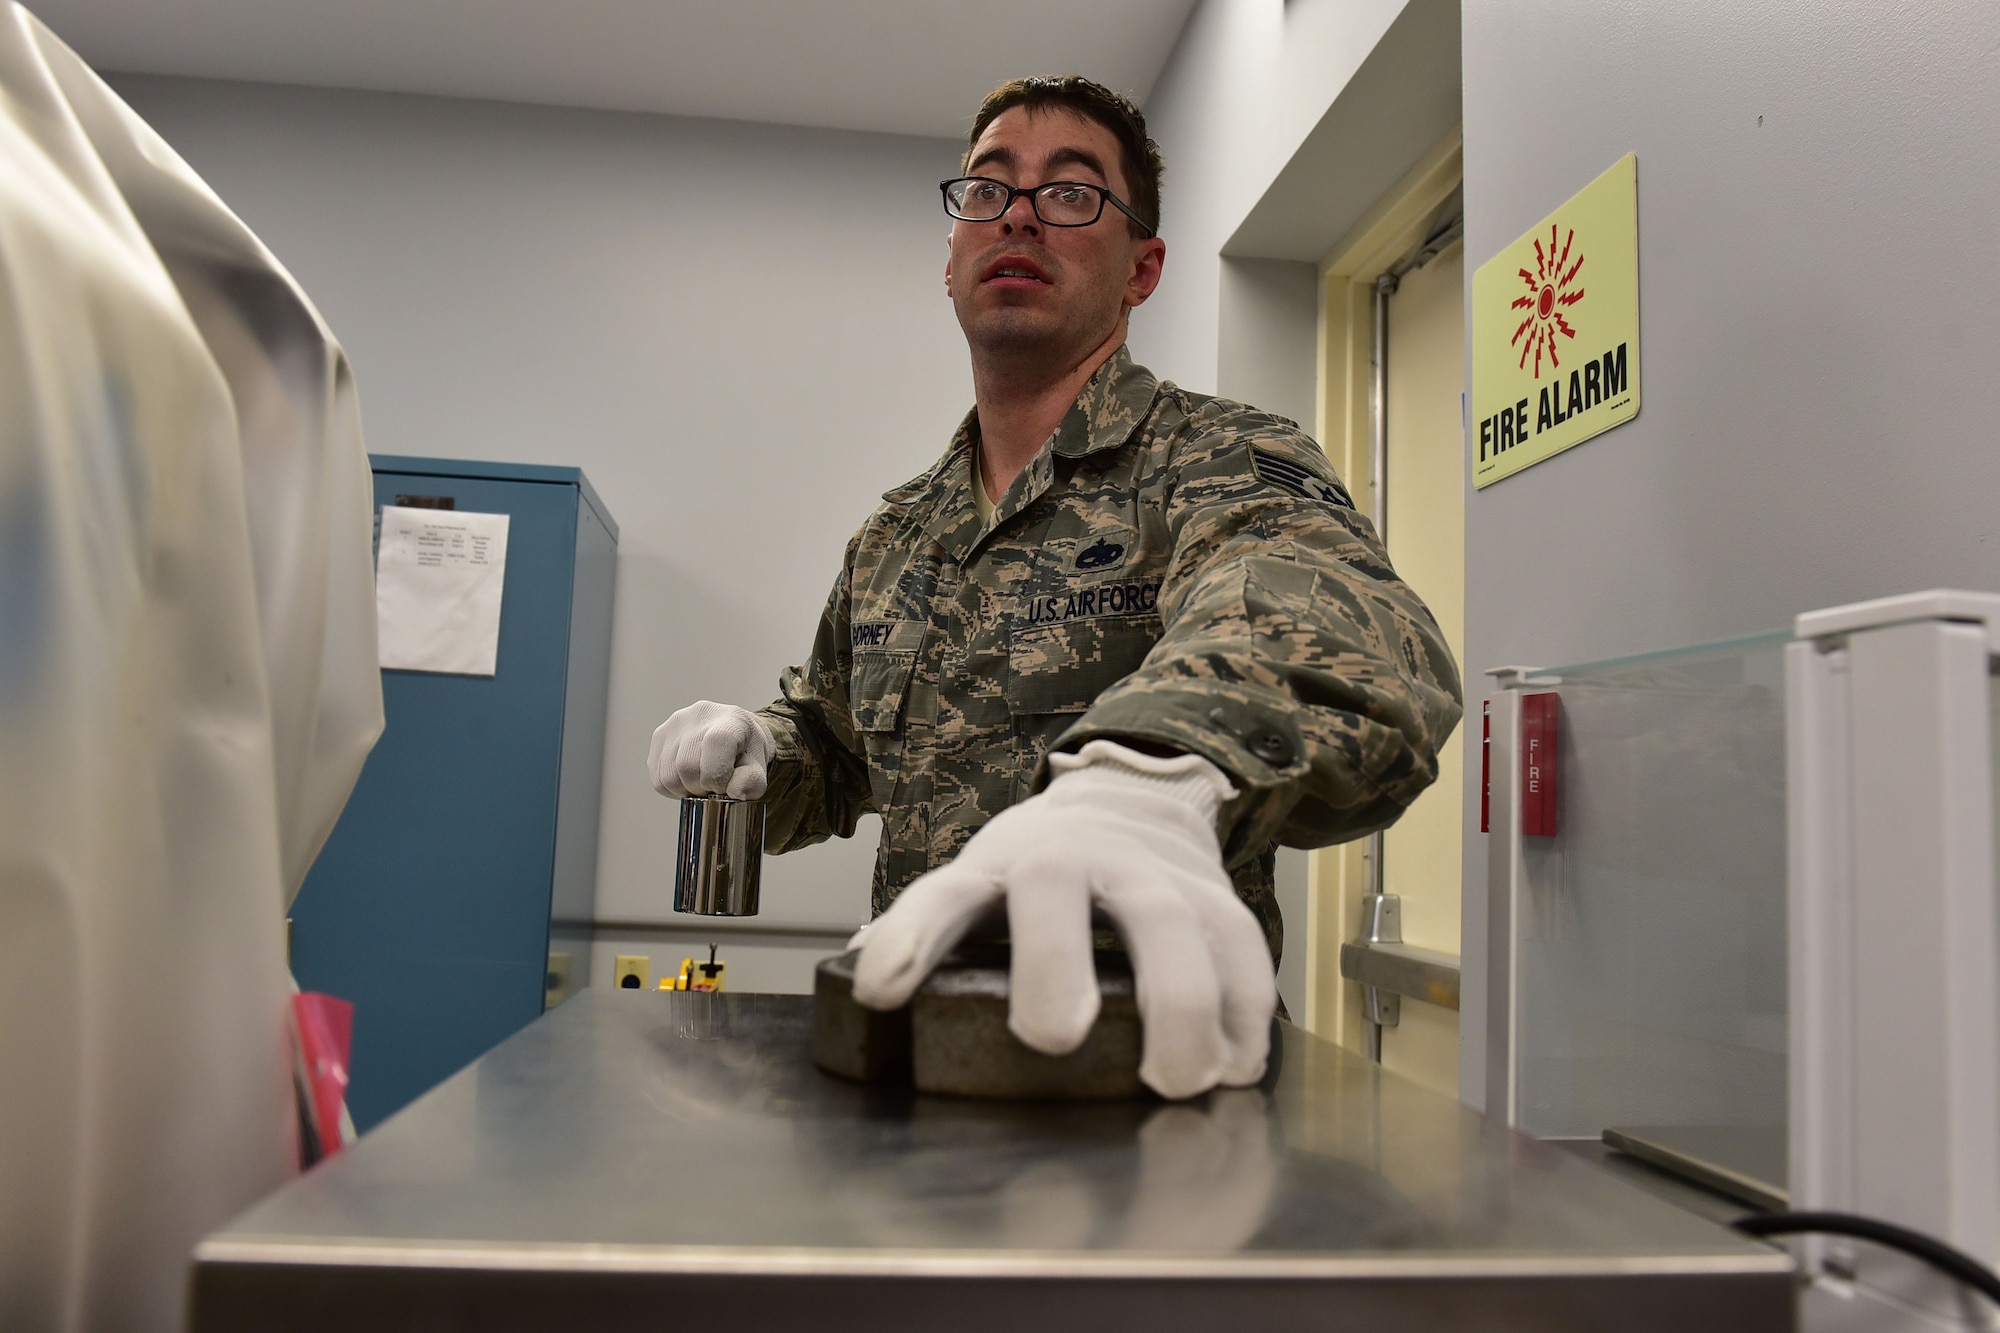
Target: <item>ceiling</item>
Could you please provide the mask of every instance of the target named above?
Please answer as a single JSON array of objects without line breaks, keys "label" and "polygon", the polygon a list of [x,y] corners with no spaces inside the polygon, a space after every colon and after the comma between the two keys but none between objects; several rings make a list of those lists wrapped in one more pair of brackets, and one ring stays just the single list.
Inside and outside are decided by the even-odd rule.
[{"label": "ceiling", "polygon": [[30,0],[30,8],[98,70],[210,77],[715,117],[931,136],[962,136],[980,97],[996,83],[1027,73],[1081,73],[1145,99],[1194,5],[1192,0],[1026,0],[975,5],[959,0],[345,0]]}]

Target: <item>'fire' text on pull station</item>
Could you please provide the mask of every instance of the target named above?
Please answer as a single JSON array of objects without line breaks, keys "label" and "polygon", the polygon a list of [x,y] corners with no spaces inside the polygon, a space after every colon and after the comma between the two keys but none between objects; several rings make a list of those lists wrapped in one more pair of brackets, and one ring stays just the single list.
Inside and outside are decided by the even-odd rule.
[{"label": "'fire' text on pull station", "polygon": [[1555,691],[1524,695],[1520,701],[1521,781],[1522,835],[1527,836],[1554,836],[1557,831],[1557,763],[1559,696]]}]

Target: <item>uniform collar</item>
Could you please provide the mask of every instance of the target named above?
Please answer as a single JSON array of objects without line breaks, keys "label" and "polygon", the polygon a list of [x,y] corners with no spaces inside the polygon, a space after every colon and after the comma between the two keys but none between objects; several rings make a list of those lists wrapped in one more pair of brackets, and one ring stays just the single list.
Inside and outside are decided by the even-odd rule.
[{"label": "uniform collar", "polygon": [[[923,521],[924,531],[962,562],[984,530],[970,488],[977,483],[973,462],[978,436],[977,409],[973,410],[962,420],[944,456],[915,495],[909,497],[928,512]],[[897,498],[906,492],[891,492],[887,498]]]},{"label": "uniform collar", "polygon": [[1080,457],[1126,443],[1149,412],[1158,391],[1157,378],[1146,368],[1133,361],[1128,346],[1123,344],[1102,364],[1085,385],[1052,438],[1053,452],[1066,457]]},{"label": "uniform collar", "polygon": [[[997,504],[993,527],[997,527],[1045,493],[1054,482],[1053,457],[1077,458],[1123,445],[1131,438],[1152,408],[1159,382],[1149,370],[1133,361],[1127,346],[1121,345],[1088,380],[1054,434]],[[923,530],[961,562],[968,558],[984,533],[972,496],[974,452],[978,441],[977,408],[964,417],[940,463],[920,482],[889,492],[884,499],[912,502],[928,510]]]}]

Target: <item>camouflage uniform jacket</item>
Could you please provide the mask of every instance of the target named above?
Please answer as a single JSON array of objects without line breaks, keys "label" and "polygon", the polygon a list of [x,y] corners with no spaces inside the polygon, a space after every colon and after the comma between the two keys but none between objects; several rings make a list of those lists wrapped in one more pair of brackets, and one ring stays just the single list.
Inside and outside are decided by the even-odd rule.
[{"label": "camouflage uniform jacket", "polygon": [[977,414],[967,416],[943,458],[922,476],[890,492],[850,542],[807,663],[782,673],[782,698],[760,714],[775,738],[765,846],[776,853],[851,832],[867,810],[884,817],[872,892],[877,915],[916,877],[948,862],[993,815],[1039,789],[1048,753],[1098,737],[1139,739],[1203,755],[1226,773],[1240,792],[1221,812],[1218,832],[1237,890],[1259,915],[1276,955],[1282,936],[1272,879],[1276,844],[1319,847],[1386,827],[1436,775],[1437,753],[1461,714],[1458,671],[1433,616],[1395,573],[1369,522],[1356,512],[1322,451],[1290,421],[1158,381],[1122,348],[1090,379],[1055,434],[1000,499],[988,530],[971,499]]}]

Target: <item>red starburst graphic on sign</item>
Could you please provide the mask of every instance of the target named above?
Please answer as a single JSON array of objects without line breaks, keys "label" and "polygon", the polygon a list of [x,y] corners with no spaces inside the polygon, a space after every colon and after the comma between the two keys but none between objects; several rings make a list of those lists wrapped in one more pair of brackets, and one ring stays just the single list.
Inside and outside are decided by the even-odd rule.
[{"label": "red starburst graphic on sign", "polygon": [[1564,316],[1564,311],[1578,303],[1585,295],[1585,289],[1574,285],[1584,263],[1583,253],[1574,247],[1575,236],[1572,228],[1562,240],[1560,255],[1557,251],[1558,226],[1552,223],[1546,250],[1539,237],[1534,242],[1537,264],[1534,272],[1524,268],[1517,270],[1528,291],[1511,303],[1511,308],[1528,312],[1509,341],[1520,348],[1519,366],[1526,369],[1529,355],[1534,354],[1534,377],[1538,379],[1545,355],[1552,368],[1559,367],[1558,336],[1574,339],[1577,333]]}]

